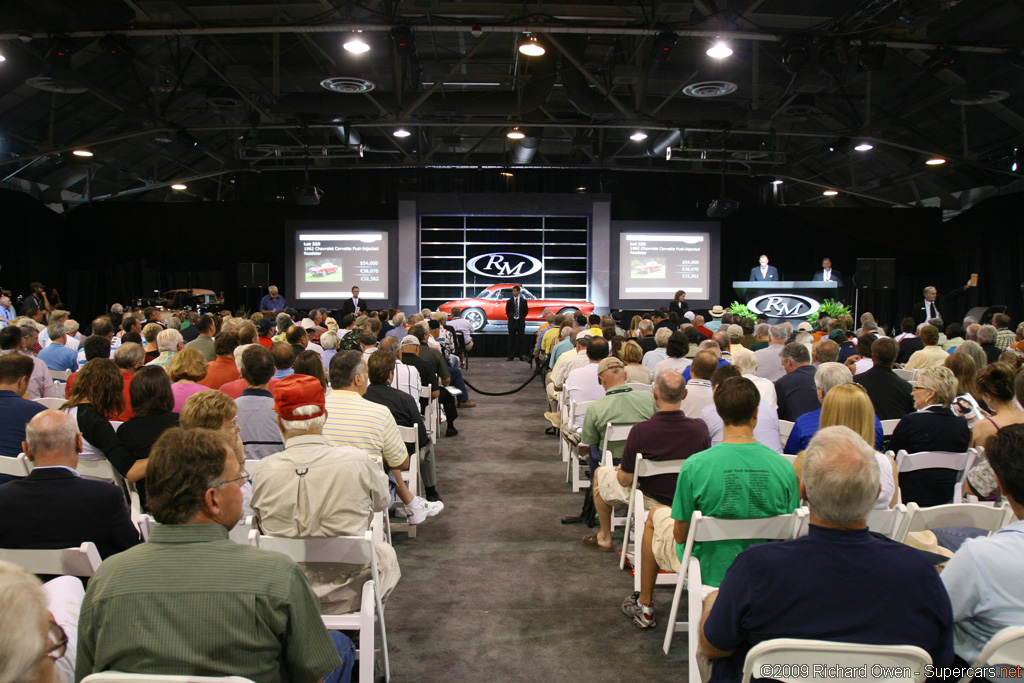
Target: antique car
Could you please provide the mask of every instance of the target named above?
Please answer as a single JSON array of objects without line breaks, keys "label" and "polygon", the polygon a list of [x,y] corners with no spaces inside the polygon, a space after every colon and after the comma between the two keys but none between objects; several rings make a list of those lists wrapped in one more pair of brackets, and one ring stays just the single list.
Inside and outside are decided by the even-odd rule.
[{"label": "antique car", "polygon": [[309,267],[308,272],[313,275],[325,276],[334,273],[338,271],[338,266],[330,262],[326,262],[318,266]]},{"label": "antique car", "polygon": [[[449,313],[454,306],[462,310],[461,316],[472,324],[474,331],[478,331],[491,322],[507,323],[505,304],[511,298],[512,284],[496,284],[485,288],[478,293],[476,297],[446,302],[438,307],[441,312]],[[526,322],[536,322],[543,321],[546,313],[552,311],[559,314],[580,312],[587,315],[592,313],[595,305],[590,302],[568,299],[537,299],[526,287],[521,287],[521,295],[526,300],[527,308]]]}]

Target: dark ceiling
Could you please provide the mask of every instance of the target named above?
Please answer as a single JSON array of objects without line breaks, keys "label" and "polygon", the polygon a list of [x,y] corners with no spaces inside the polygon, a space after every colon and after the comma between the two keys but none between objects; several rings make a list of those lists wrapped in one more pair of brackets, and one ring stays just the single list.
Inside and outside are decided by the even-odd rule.
[{"label": "dark ceiling", "polygon": [[[275,173],[293,188],[295,173],[364,168],[492,168],[508,173],[527,168],[615,169],[723,175],[726,188],[764,186],[762,195],[790,204],[942,206],[948,217],[992,194],[1017,191],[1022,185],[1016,148],[1024,148],[1024,2],[1016,0],[731,0],[527,3],[426,0],[349,2],[272,0],[39,0],[3,3],[0,25],[0,186],[27,192],[59,210],[87,200],[233,200],[235,179],[242,173]],[[717,36],[728,41],[735,54],[719,61],[704,54]],[[525,57],[516,48],[531,33],[546,50],[544,56]],[[372,49],[356,55],[341,48],[357,28]],[[505,137],[517,125],[526,136],[518,142]],[[930,156],[948,160],[938,167],[924,164]],[[94,152],[90,159],[71,155],[76,148]],[[637,130],[649,134],[645,141],[629,139]]]}]

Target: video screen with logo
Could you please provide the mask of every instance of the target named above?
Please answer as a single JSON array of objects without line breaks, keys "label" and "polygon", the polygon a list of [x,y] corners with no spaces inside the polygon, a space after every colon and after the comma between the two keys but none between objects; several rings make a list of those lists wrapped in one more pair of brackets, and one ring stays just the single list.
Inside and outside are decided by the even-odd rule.
[{"label": "video screen with logo", "polygon": [[294,232],[294,282],[289,298],[296,300],[328,300],[345,299],[351,296],[351,287],[360,287],[360,297],[369,300],[388,300],[388,232],[380,230],[353,231],[343,230],[299,230]]},{"label": "video screen with logo", "polygon": [[687,300],[710,300],[713,296],[711,291],[712,269],[712,233],[708,231],[680,232],[667,233],[657,232],[624,231],[619,234],[619,279],[618,296],[621,301],[640,300],[671,301],[678,290],[686,291]]}]

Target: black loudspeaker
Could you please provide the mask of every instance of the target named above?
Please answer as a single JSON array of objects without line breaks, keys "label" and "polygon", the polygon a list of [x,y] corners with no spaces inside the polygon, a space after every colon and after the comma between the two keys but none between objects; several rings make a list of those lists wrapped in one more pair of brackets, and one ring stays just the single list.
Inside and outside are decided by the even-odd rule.
[{"label": "black loudspeaker", "polygon": [[863,289],[871,289],[875,288],[876,278],[876,259],[866,258],[858,258],[856,261],[856,279],[857,287]]},{"label": "black loudspeaker", "polygon": [[893,258],[876,259],[875,278],[875,287],[879,289],[895,289],[896,285],[896,260]]},{"label": "black loudspeaker", "polygon": [[252,269],[253,286],[258,287],[265,287],[269,285],[269,263],[254,263]]},{"label": "black loudspeaker", "polygon": [[243,288],[248,287],[264,287],[269,285],[269,264],[265,263],[238,263],[238,286]]}]

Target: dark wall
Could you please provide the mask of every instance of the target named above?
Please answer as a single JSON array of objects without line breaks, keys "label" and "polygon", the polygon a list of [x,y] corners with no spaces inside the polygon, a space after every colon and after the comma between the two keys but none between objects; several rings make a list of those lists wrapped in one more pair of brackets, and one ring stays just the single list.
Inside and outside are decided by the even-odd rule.
[{"label": "dark wall", "polygon": [[[279,174],[243,174],[236,181],[238,200],[225,202],[107,202],[77,207],[60,217],[22,193],[0,192],[0,218],[5,244],[0,283],[21,293],[34,278],[59,288],[78,319],[87,319],[114,301],[124,302],[155,290],[189,286],[223,290],[230,303],[244,304],[236,284],[238,262],[268,262],[272,281],[284,283],[284,222],[296,219],[396,219],[399,192],[573,192],[578,187],[611,195],[613,220],[706,220],[707,201],[720,195],[717,177],[677,174],[597,171],[519,170],[511,181],[492,169],[450,171],[413,169],[349,172],[311,177],[327,194],[319,207],[299,207],[281,196]],[[1024,207],[1024,195],[992,199],[944,224],[937,209],[802,208],[757,205],[762,190],[751,185],[728,186],[726,193],[742,202],[742,209],[722,221],[721,270],[723,304],[733,300],[729,282],[745,278],[760,253],[767,253],[786,278],[808,278],[828,255],[849,283],[858,257],[896,257],[898,286],[894,292],[862,292],[860,310],[873,310],[891,325],[908,312],[926,284],[945,291],[963,284],[972,272],[980,272],[980,287],[955,303],[957,316],[976,303],[1006,304],[1015,323],[1024,315],[1020,286],[1024,276],[1024,234],[1018,217]]]}]

